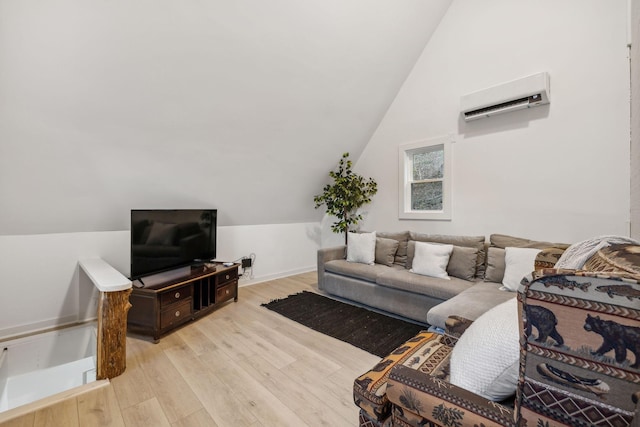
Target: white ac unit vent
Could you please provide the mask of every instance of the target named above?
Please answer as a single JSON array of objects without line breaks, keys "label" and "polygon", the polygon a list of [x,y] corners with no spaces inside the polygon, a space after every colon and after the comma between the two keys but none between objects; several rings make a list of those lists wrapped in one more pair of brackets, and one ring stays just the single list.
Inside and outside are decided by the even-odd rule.
[{"label": "white ac unit vent", "polygon": [[521,109],[534,107],[550,103],[550,95],[549,76],[547,72],[542,72],[465,95],[461,97],[461,112],[466,122]]}]

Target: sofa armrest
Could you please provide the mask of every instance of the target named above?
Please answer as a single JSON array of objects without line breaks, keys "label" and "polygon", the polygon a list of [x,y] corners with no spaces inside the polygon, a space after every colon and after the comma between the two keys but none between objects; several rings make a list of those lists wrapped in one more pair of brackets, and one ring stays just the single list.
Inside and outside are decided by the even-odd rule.
[{"label": "sofa armrest", "polygon": [[317,251],[317,265],[318,287],[320,289],[324,289],[324,280],[325,270],[324,266],[326,262],[333,260],[344,259],[346,258],[346,245],[341,245],[334,247],[322,248]]},{"label": "sofa armrest", "polygon": [[421,372],[398,364],[391,370],[386,391],[388,399],[393,405],[392,415],[395,423],[396,419],[400,425],[429,425],[425,421],[438,425],[457,425],[514,426],[514,411],[510,408],[499,403],[485,399],[469,391],[451,384],[444,380],[433,377]]},{"label": "sofa armrest", "polygon": [[318,265],[323,264],[328,261],[340,259],[346,259],[346,245],[341,245],[339,246],[332,247],[326,248],[322,248],[318,250]]}]

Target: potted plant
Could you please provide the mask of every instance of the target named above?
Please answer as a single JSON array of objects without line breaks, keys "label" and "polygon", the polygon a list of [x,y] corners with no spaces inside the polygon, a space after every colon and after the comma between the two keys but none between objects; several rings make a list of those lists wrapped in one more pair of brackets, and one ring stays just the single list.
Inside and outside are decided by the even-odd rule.
[{"label": "potted plant", "polygon": [[326,213],[339,219],[332,224],[331,228],[334,233],[345,233],[345,245],[347,241],[347,234],[350,230],[352,226],[356,225],[362,219],[362,215],[357,212],[360,207],[371,202],[371,197],[377,193],[377,182],[371,178],[366,179],[352,171],[352,165],[348,152],[343,154],[339,162],[337,170],[330,171],[329,175],[333,180],[333,184],[327,184],[324,188],[322,194],[314,196],[315,208],[326,205]]}]

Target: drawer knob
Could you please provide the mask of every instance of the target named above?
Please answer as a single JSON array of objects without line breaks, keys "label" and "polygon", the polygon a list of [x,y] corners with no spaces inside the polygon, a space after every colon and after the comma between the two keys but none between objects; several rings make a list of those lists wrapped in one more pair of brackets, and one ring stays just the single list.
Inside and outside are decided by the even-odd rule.
[{"label": "drawer knob", "polygon": [[227,273],[226,278],[227,279],[231,278],[230,277]]},{"label": "drawer knob", "polygon": [[176,292],[175,294],[175,298],[177,299],[180,298],[180,292]]},{"label": "drawer knob", "polygon": [[177,310],[175,313],[175,317],[179,317],[180,315],[180,310]]},{"label": "drawer knob", "polygon": [[228,295],[229,294],[229,290],[228,289],[224,292]]}]

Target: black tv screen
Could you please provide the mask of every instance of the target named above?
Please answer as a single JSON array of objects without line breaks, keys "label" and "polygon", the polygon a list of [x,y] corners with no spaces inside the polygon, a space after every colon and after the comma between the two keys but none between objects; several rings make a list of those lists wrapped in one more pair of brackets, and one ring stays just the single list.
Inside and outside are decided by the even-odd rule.
[{"label": "black tv screen", "polygon": [[216,243],[217,209],[168,209],[166,210],[131,210],[131,279],[137,279],[144,276],[213,259],[216,257]]}]

